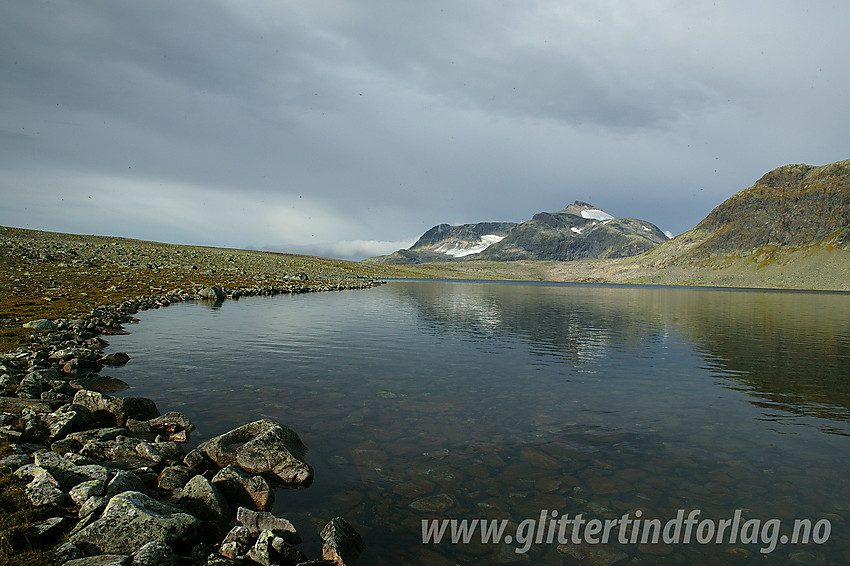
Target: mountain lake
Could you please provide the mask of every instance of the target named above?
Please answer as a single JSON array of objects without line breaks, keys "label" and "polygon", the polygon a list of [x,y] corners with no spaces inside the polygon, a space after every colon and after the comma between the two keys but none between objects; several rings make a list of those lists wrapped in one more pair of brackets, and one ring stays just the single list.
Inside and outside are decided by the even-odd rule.
[{"label": "mountain lake", "polygon": [[[367,544],[358,565],[544,564],[849,564],[850,552],[850,294],[613,285],[446,281],[392,281],[376,289],[177,304],[137,315],[141,322],[124,326],[130,334],[110,337],[107,352],[126,351],[133,360],[125,366],[104,371],[131,384],[122,394],[153,398],[162,411],[183,411],[198,427],[190,446],[255,419],[271,418],[294,429],[309,448],[306,460],[316,469],[313,485],[306,490],[277,490],[274,513],[292,520],[304,540],[299,547],[311,557],[322,554],[317,528],[336,515],[348,519]],[[557,540],[580,526],[556,523],[566,515],[604,524],[628,515],[667,526],[681,511],[696,518],[689,540],[630,541],[631,531],[613,527],[608,544]],[[502,541],[483,543],[477,530],[468,542],[452,543],[450,525],[440,542],[423,542],[423,521],[505,521]],[[738,515],[736,541],[708,536]],[[808,543],[789,541],[796,519],[811,526]]]}]

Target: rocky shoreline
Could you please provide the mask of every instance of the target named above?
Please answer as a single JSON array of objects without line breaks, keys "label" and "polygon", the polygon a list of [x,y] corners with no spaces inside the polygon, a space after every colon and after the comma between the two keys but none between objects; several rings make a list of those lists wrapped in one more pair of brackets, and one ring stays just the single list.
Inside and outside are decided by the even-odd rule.
[{"label": "rocky shoreline", "polygon": [[275,488],[296,489],[309,487],[314,471],[305,460],[307,449],[296,432],[272,420],[258,420],[206,441],[187,453],[186,446],[195,428],[188,416],[175,412],[162,413],[150,398],[109,396],[117,382],[98,374],[106,366],[127,364],[129,356],[121,352],[104,355],[105,335],[120,333],[140,310],[165,307],[180,301],[221,301],[245,296],[371,288],[383,282],[375,280],[307,284],[308,275],[299,272],[288,285],[231,289],[212,286],[190,292],[176,292],[133,299],[93,309],[87,318],[36,319],[23,325],[33,331],[31,345],[0,356],[0,438],[13,452],[0,459],[0,475],[12,474],[24,482],[27,502],[46,511],[49,517],[34,528],[35,547],[54,548],[55,562],[72,566],[281,565],[353,565],[365,546],[357,531],[342,517],[332,517],[321,531],[322,557],[309,558],[296,547],[301,539],[291,522],[271,514]]}]

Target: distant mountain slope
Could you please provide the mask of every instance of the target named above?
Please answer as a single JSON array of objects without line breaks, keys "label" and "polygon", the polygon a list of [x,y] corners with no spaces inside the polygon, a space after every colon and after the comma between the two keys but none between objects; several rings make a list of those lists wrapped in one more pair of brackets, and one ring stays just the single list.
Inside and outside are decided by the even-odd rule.
[{"label": "distant mountain slope", "polygon": [[617,218],[586,203],[578,201],[558,213],[539,213],[513,230],[506,238],[480,253],[476,258],[503,261],[534,259],[541,260],[572,261],[582,259],[601,259],[632,256],[648,250],[668,240],[667,236],[652,223],[631,218]]},{"label": "distant mountain slope", "polygon": [[404,264],[440,261],[463,261],[477,259],[504,261],[527,259],[569,261],[578,259],[623,257],[641,253],[667,240],[666,236],[652,223],[630,218],[617,218],[587,203],[578,201],[556,213],[540,213],[522,224],[507,222],[489,222],[456,226],[441,224],[430,229],[410,248],[385,256],[370,258],[364,261],[382,264]]},{"label": "distant mountain slope", "polygon": [[722,267],[726,260],[742,258],[754,263],[775,260],[794,251],[813,248],[850,250],[850,159],[822,166],[788,165],[776,169],[762,176],[754,185],[737,193],[719,205],[694,228],[647,254],[645,258],[657,267],[680,265]]},{"label": "distant mountain slope", "polygon": [[445,224],[437,225],[425,232],[414,245],[407,249],[398,250],[392,254],[370,258],[364,261],[379,264],[415,264],[436,261],[446,261],[459,260],[475,256],[488,247],[506,237],[519,224],[511,222],[484,222],[454,226]]},{"label": "distant mountain slope", "polygon": [[[694,228],[639,255],[618,258],[575,261],[483,261],[446,263],[416,266],[440,276],[440,269],[450,269],[453,277],[566,281],[603,282],[734,287],[814,289],[850,291],[850,159],[822,166],[786,165],[764,175],[750,187],[740,191],[716,207]],[[511,243],[507,238],[485,250],[490,254]],[[521,232],[518,226],[509,237],[519,236]],[[577,212],[569,207],[562,212]],[[582,203],[578,203],[580,216]]]}]

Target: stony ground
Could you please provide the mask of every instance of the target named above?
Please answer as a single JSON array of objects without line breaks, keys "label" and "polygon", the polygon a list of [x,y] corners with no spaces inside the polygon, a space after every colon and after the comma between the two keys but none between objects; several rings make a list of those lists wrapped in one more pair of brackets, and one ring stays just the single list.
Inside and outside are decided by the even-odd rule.
[{"label": "stony ground", "polygon": [[20,328],[22,323],[33,319],[65,317],[75,318],[89,313],[92,308],[128,299],[181,291],[189,293],[214,284],[224,288],[244,288],[287,285],[297,281],[311,287],[325,285],[357,285],[365,279],[393,277],[421,277],[429,275],[415,268],[380,266],[308,256],[245,250],[175,245],[111,237],[74,235],[0,227],[0,351],[5,351],[24,342],[26,332]]}]

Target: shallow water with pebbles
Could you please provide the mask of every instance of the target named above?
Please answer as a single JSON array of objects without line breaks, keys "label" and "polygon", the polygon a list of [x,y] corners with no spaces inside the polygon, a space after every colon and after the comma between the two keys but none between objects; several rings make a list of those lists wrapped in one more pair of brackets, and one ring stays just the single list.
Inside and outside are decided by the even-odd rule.
[{"label": "shallow water with pebbles", "polygon": [[[850,295],[841,294],[587,285],[405,281],[369,290],[317,295],[254,297],[219,305],[181,304],[143,313],[128,335],[110,337],[110,351],[127,351],[133,361],[108,373],[131,384],[128,394],[153,398],[161,409],[183,411],[198,425],[197,442],[259,417],[273,418],[297,430],[307,446],[317,479],[307,491],[278,491],[275,512],[294,521],[304,539],[303,551],[314,554],[320,545],[315,525],[341,514],[359,530],[367,544],[361,564],[616,564],[844,564],[850,562],[850,484],[845,479],[850,446]],[[825,544],[782,544],[765,556],[761,544],[638,544],[576,545],[541,542],[521,555],[505,544],[422,544],[422,519],[508,519],[507,535],[526,519],[536,519],[543,510],[607,520],[640,510],[644,518],[674,519],[678,509],[701,509],[700,518],[728,519],[740,508],[745,518],[774,519],[829,519],[833,531]]]}]

